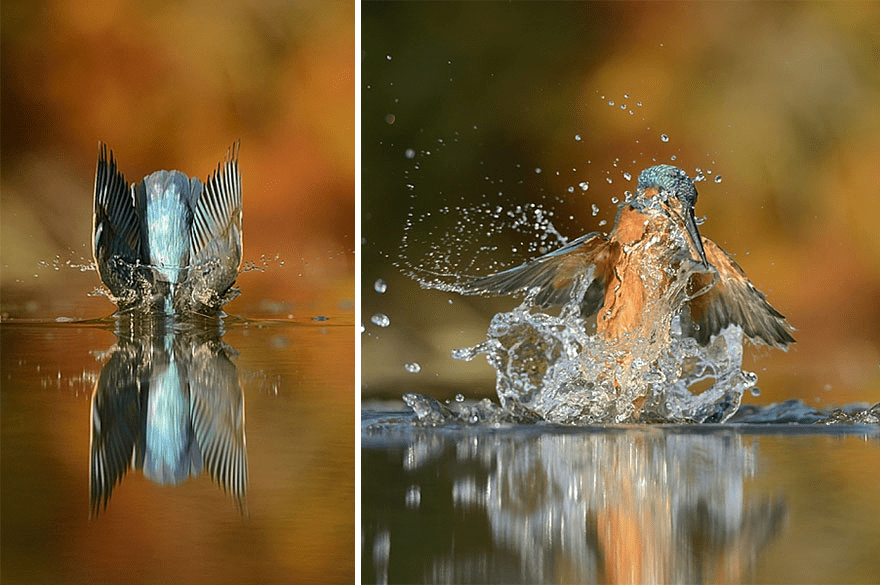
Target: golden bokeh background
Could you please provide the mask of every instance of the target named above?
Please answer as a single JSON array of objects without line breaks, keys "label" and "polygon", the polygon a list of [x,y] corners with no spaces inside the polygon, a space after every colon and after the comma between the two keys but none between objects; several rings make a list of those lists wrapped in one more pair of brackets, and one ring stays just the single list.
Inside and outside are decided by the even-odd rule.
[{"label": "golden bokeh background", "polygon": [[261,258],[267,258],[266,273],[248,272],[238,280],[246,294],[229,306],[230,313],[283,311],[285,317],[295,306],[323,307],[319,299],[327,294],[353,301],[354,207],[354,2],[141,2],[111,1],[91,3],[58,0],[3,3],[2,148],[2,310],[11,318],[97,317],[113,311],[106,298],[81,299],[100,282],[96,273],[54,268],[52,263],[89,263],[94,179],[98,140],[110,145],[128,182],[133,182],[158,169],[177,169],[204,180],[217,166],[234,140],[241,140],[240,166],[243,179],[244,258],[264,268]]}]

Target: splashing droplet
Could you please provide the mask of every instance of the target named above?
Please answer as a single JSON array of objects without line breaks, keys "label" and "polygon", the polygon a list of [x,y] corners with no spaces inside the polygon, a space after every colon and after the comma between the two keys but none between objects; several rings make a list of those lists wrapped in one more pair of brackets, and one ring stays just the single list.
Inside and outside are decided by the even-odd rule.
[{"label": "splashing droplet", "polygon": [[599,208],[596,204],[592,204],[591,206],[592,216],[595,217],[599,212]]},{"label": "splashing droplet", "polygon": [[380,313],[375,313],[371,318],[371,322],[376,325],[384,328],[390,326],[390,319],[387,315]]}]

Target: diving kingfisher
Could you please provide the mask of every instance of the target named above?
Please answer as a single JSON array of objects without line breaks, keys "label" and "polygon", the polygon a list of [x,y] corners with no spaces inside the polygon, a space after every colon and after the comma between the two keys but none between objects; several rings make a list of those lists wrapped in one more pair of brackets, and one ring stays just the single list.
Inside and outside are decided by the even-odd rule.
[{"label": "diving kingfisher", "polygon": [[121,312],[138,309],[170,315],[218,313],[222,305],[238,295],[238,289],[233,288],[239,269],[242,251],[241,232],[242,201],[241,196],[241,178],[238,166],[238,142],[230,148],[225,159],[205,182],[175,170],[154,172],[137,183],[128,184],[119,169],[112,153],[103,142],[99,144],[94,200],[93,253],[101,279],[109,289]]},{"label": "diving kingfisher", "polygon": [[612,233],[607,235],[597,232],[587,234],[550,253],[508,270],[458,283],[456,290],[465,294],[510,294],[538,289],[533,301],[541,308],[570,302],[573,287],[583,278],[589,283],[581,305],[581,316],[596,316],[596,331],[604,340],[613,341],[627,335],[649,334],[651,325],[643,322],[646,307],[666,292],[680,273],[688,278],[681,302],[681,331],[704,345],[729,325],[737,324],[751,341],[783,349],[795,342],[790,332],[794,330],[782,315],[767,302],[765,295],[754,287],[738,264],[715,243],[699,234],[693,210],[698,194],[693,181],[682,169],[669,165],[656,165],[641,172],[635,195],[620,204]]}]

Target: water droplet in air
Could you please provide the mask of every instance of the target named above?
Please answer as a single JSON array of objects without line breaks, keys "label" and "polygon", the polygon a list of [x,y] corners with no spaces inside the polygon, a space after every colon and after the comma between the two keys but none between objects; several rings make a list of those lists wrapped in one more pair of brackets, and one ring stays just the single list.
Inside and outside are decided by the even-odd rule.
[{"label": "water droplet in air", "polygon": [[629,172],[625,172],[624,171],[623,176],[627,181],[630,181],[632,178],[630,173]]},{"label": "water droplet in air", "polygon": [[542,171],[542,169],[540,168],[536,168],[535,171],[536,174],[540,174]]},{"label": "water droplet in air", "polygon": [[594,217],[599,213],[599,208],[596,204],[592,204],[591,206],[592,214]]},{"label": "water droplet in air", "polygon": [[582,139],[580,135],[578,134],[576,134],[574,138],[575,138],[576,141],[581,141]]},{"label": "water droplet in air", "polygon": [[614,204],[617,204],[619,201],[619,199],[615,196],[611,198],[611,202]]},{"label": "water droplet in air", "polygon": [[409,148],[405,150],[405,155],[407,159],[413,159],[415,155],[415,150],[410,148]]},{"label": "water droplet in air", "polygon": [[384,119],[387,124],[394,124],[396,118],[394,114],[387,114]]},{"label": "water droplet in air", "polygon": [[381,294],[386,292],[387,288],[387,283],[383,279],[379,278],[374,283],[374,289],[376,292]]},{"label": "water droplet in air", "polygon": [[463,394],[459,393],[457,395],[456,393],[455,400],[456,402],[460,403],[464,402],[465,398]]},{"label": "water droplet in air", "polygon": [[714,179],[714,182],[717,183],[721,183],[722,181],[722,176],[720,175],[716,175]]},{"label": "water droplet in air", "polygon": [[608,101],[608,105],[611,106],[615,106],[614,101]]},{"label": "water droplet in air", "polygon": [[405,370],[410,373],[414,374],[420,372],[421,368],[419,364],[416,362],[409,362],[404,365]]},{"label": "water droplet in air", "polygon": [[579,182],[579,187],[580,187],[582,191],[587,191],[589,187],[589,183],[585,181],[584,181],[580,183]]},{"label": "water droplet in air", "polygon": [[389,61],[393,60],[392,59],[392,56],[390,55],[386,55],[386,59]]},{"label": "water droplet in air", "polygon": [[669,142],[669,137],[667,134],[663,133],[662,135],[661,133],[661,141],[665,143]]},{"label": "water droplet in air", "polygon": [[380,313],[375,313],[371,318],[372,323],[381,327],[388,327],[390,324],[390,319],[387,315]]}]

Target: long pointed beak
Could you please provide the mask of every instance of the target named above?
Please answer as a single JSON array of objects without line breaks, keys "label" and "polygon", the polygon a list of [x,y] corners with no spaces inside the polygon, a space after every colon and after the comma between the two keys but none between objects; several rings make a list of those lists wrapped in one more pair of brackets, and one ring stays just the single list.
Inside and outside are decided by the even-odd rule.
[{"label": "long pointed beak", "polygon": [[686,229],[688,235],[695,247],[699,255],[701,262],[707,269],[709,266],[705,253],[700,234],[699,234],[696,223],[694,213],[692,208],[686,205],[687,209],[685,210],[684,217]]}]

